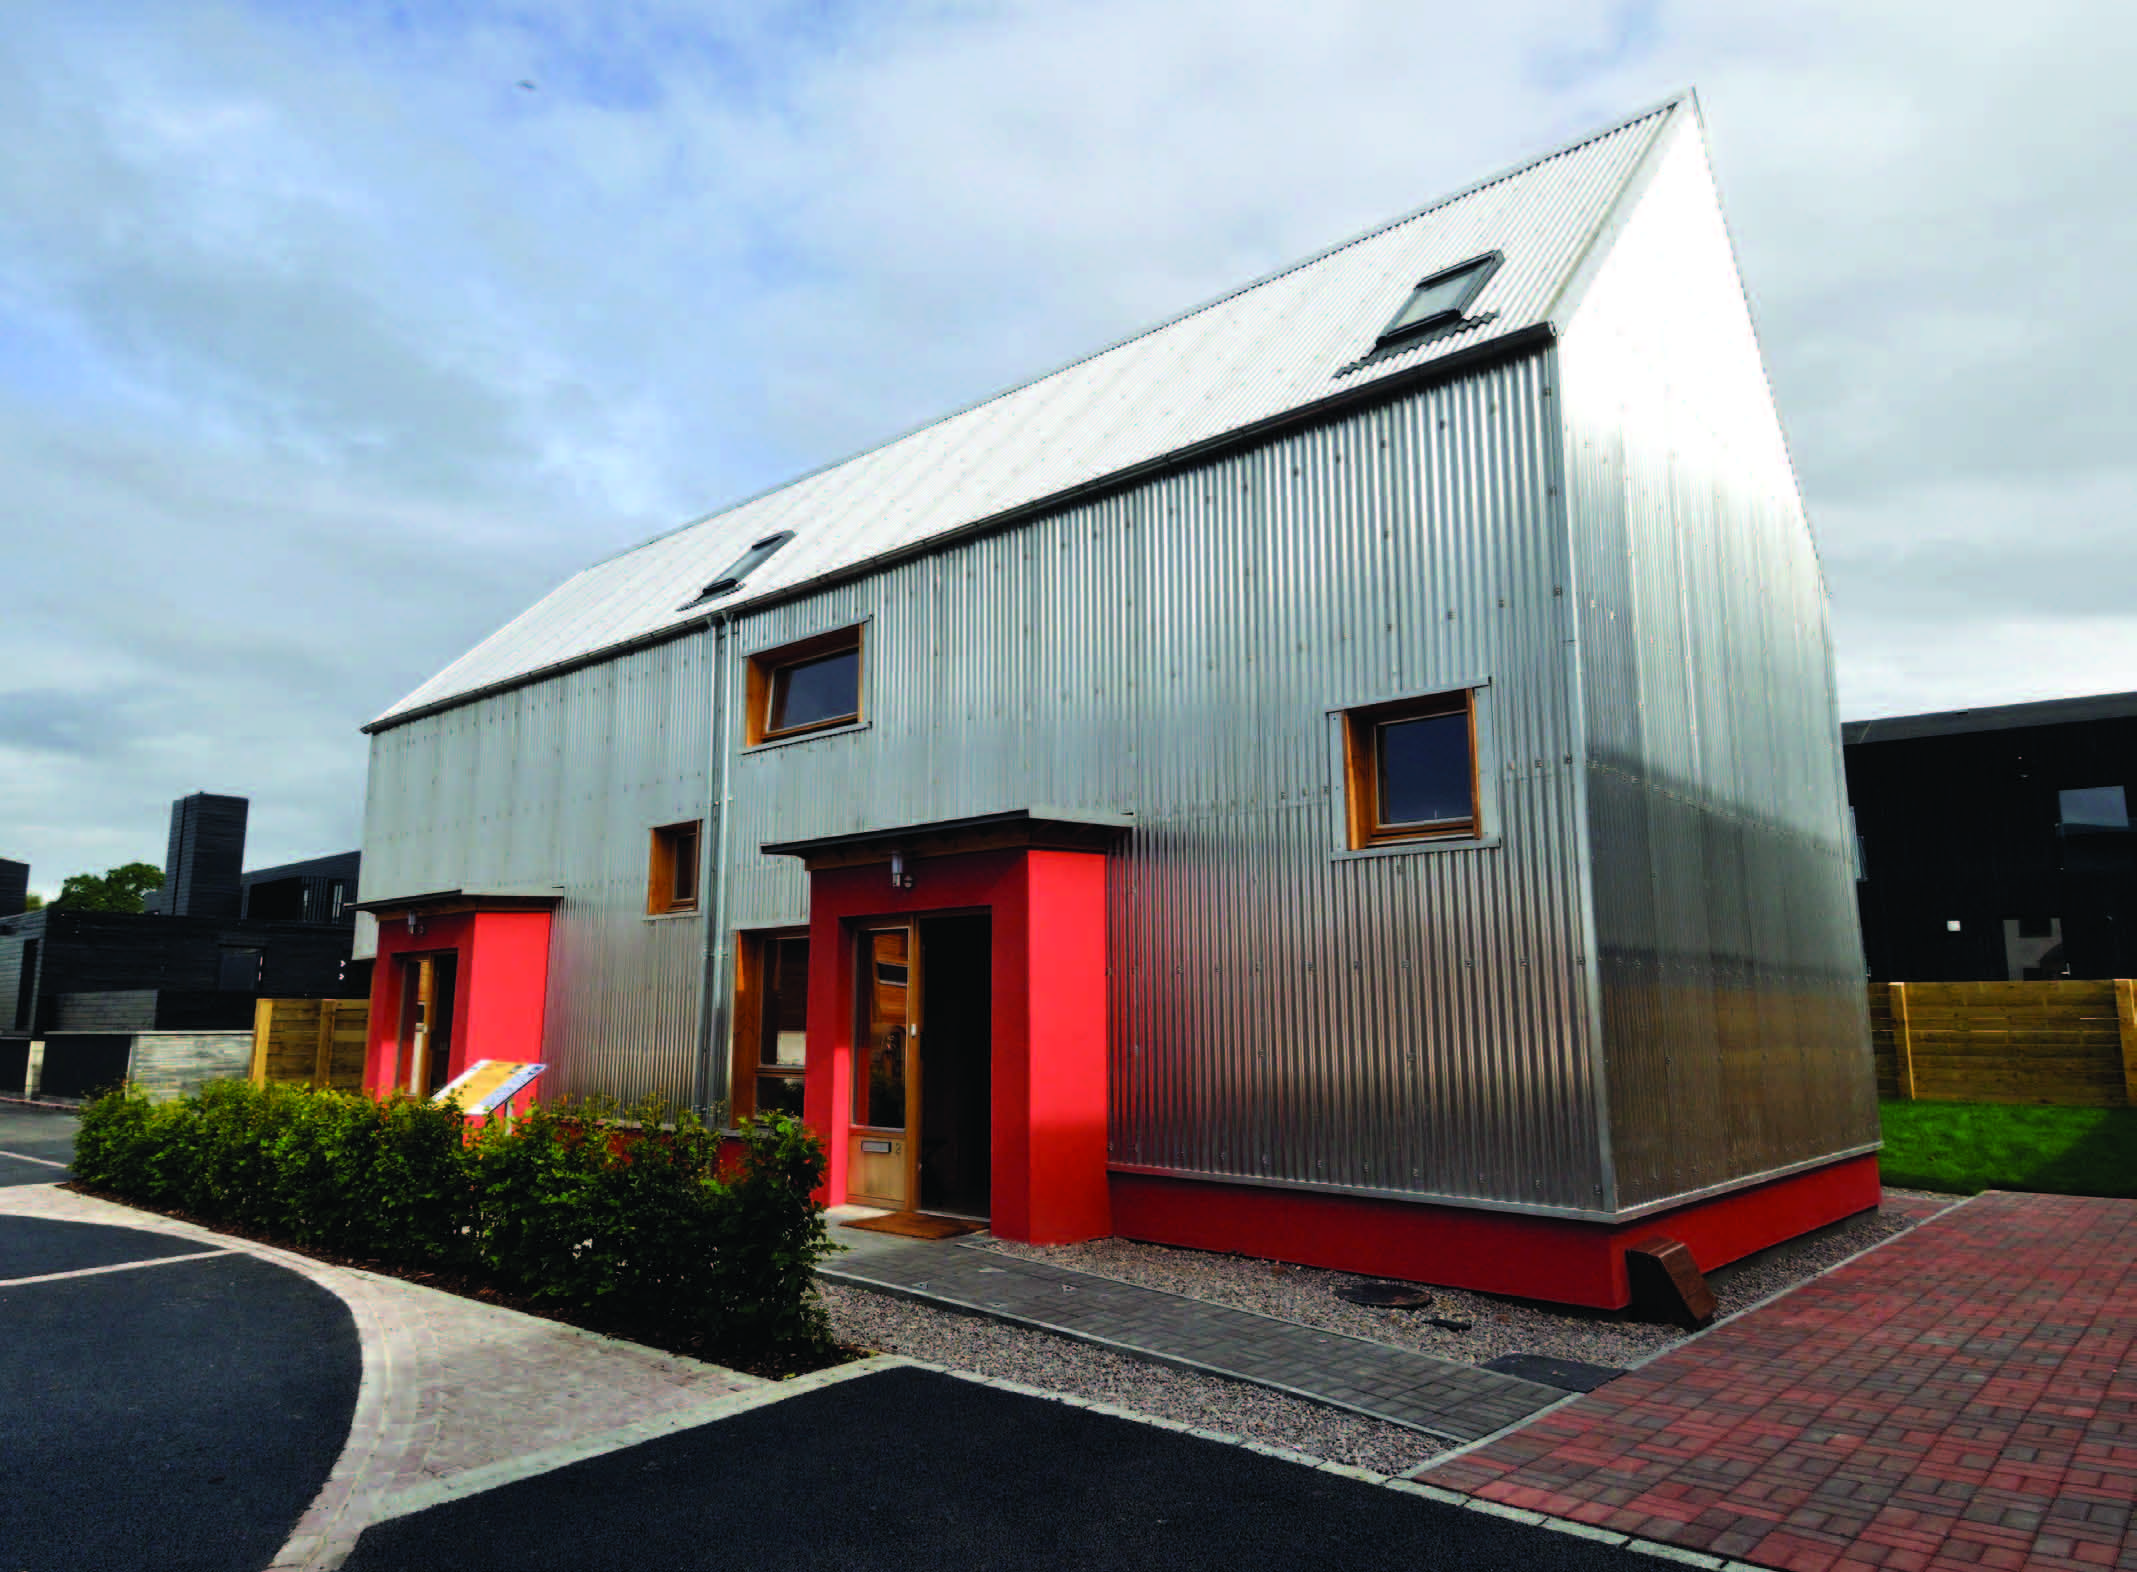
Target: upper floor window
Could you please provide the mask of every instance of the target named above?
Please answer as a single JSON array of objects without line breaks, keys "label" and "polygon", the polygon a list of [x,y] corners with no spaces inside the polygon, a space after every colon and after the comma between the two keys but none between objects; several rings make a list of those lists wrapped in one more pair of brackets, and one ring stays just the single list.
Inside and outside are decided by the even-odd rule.
[{"label": "upper floor window", "polygon": [[700,821],[691,821],[654,828],[651,839],[647,915],[662,915],[696,910],[698,903]]},{"label": "upper floor window", "polygon": [[1350,845],[1355,849],[1402,841],[1478,835],[1476,740],[1473,690],[1464,689],[1353,709],[1343,714]]},{"label": "upper floor window", "polygon": [[862,717],[862,628],[854,626],[750,656],[747,675],[748,745],[859,723]]}]

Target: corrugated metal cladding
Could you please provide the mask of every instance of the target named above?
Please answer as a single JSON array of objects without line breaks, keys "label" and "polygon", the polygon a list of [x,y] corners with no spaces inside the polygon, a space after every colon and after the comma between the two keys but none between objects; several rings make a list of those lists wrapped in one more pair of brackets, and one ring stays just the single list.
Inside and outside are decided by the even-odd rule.
[{"label": "corrugated metal cladding", "polygon": [[650,829],[706,815],[713,684],[707,635],[695,634],[421,719],[373,736],[360,890],[365,901],[449,889],[561,886],[565,892],[553,925],[544,1042],[552,1066],[544,1095],[601,1091],[631,1099],[657,1090],[688,1098],[693,1092],[704,930],[700,916],[646,917]]},{"label": "corrugated metal cladding", "polygon": [[1586,787],[1617,1204],[1632,1207],[1867,1144],[1878,1137],[1857,914],[1844,834],[1845,798],[1824,582],[1765,378],[1701,139],[1689,124],[1658,152],[1654,178],[1581,304],[1560,349],[1588,765]]},{"label": "corrugated metal cladding", "polygon": [[[867,618],[867,730],[740,754],[732,768],[730,915],[738,928],[796,922],[806,913],[797,863],[753,854],[760,843],[1037,805],[1134,813],[1137,827],[1114,861],[1112,1159],[1158,1171],[1580,1210],[1602,1205],[1601,1154],[1584,976],[1564,536],[1553,520],[1557,457],[1547,356],[1514,362],[738,621],[745,652]],[[1392,855],[1338,856],[1343,841],[1330,707],[1448,687],[1486,678],[1496,756],[1488,762],[1503,844]]]},{"label": "corrugated metal cladding", "polygon": [[[751,576],[744,595],[765,596],[886,555],[1330,397],[1527,329],[1546,319],[1633,168],[1664,125],[1691,113],[1682,97],[1296,265],[1061,370],[585,570],[385,713],[381,720],[646,636],[686,619],[680,609],[755,539],[791,528],[797,536]],[[1469,310],[1475,323],[1351,372],[1420,279],[1495,249],[1506,259]]]}]

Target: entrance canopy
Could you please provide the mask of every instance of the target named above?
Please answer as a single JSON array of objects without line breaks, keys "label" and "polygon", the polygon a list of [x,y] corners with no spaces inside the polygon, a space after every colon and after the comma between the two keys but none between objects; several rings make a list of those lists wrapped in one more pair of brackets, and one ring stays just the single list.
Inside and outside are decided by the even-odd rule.
[{"label": "entrance canopy", "polygon": [[799,856],[808,870],[885,862],[893,856],[923,857],[1001,849],[1105,851],[1133,827],[1133,816],[1029,807],[992,813],[761,845],[763,854]]},{"label": "entrance canopy", "polygon": [[825,1137],[829,1163],[826,1202],[857,1201],[906,1209],[983,1210],[998,1237],[1061,1244],[1111,1232],[1107,1169],[1107,958],[1105,851],[1132,827],[1129,817],[1029,809],[764,845],[766,854],[798,856],[810,872],[810,954],[804,1118]]},{"label": "entrance canopy", "polygon": [[482,1059],[534,1062],[541,1061],[551,921],[562,890],[521,886],[483,890],[454,889],[357,904],[378,917],[377,963],[374,967],[364,1086],[376,1097],[401,1092],[427,1097]]}]

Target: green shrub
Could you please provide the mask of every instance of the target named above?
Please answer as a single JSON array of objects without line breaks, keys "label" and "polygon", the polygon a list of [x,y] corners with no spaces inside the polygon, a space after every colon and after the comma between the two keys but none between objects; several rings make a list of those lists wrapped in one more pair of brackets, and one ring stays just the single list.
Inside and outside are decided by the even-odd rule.
[{"label": "green shrub", "polygon": [[830,1246],[811,1192],[824,1178],[822,1145],[794,1118],[776,1115],[747,1124],[739,1174],[721,1177],[722,1136],[691,1112],[654,1100],[623,1110],[604,1100],[539,1105],[514,1124],[494,1118],[472,1135],[456,1105],[236,1082],[212,1085],[193,1097],[156,1105],[131,1088],[104,1094],[83,1109],[74,1169],[87,1186],[316,1248],[399,1266],[476,1271],[496,1286],[624,1334],[787,1367],[823,1359],[833,1346],[811,1274]]}]

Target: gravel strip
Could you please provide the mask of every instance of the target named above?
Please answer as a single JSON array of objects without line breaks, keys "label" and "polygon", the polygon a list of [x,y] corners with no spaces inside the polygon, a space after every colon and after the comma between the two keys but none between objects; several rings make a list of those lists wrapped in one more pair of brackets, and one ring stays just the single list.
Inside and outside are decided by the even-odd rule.
[{"label": "gravel strip", "polygon": [[[1537,1354],[1625,1368],[1645,1361],[1686,1338],[1676,1326],[1628,1320],[1615,1313],[1591,1312],[1434,1286],[1431,1307],[1423,1312],[1369,1310],[1335,1298],[1335,1289],[1364,1280],[1352,1273],[1295,1266],[1266,1260],[1108,1238],[1075,1245],[1042,1248],[994,1240],[988,1247],[1007,1254],[1210,1301],[1473,1364],[1511,1353]],[[1920,1222],[1936,1207],[1963,1199],[1887,1189],[1882,1207],[1773,1248],[1709,1275],[1721,1317],[1747,1309]],[[1430,1326],[1423,1315],[1470,1321],[1471,1331],[1455,1332]]]},{"label": "gravel strip", "polygon": [[1433,1439],[1406,1428],[1360,1417],[1251,1385],[1187,1373],[1053,1335],[834,1284],[818,1284],[836,1336],[844,1342],[1073,1395],[1303,1453],[1324,1460],[1396,1475],[1416,1468],[1445,1448]]}]

